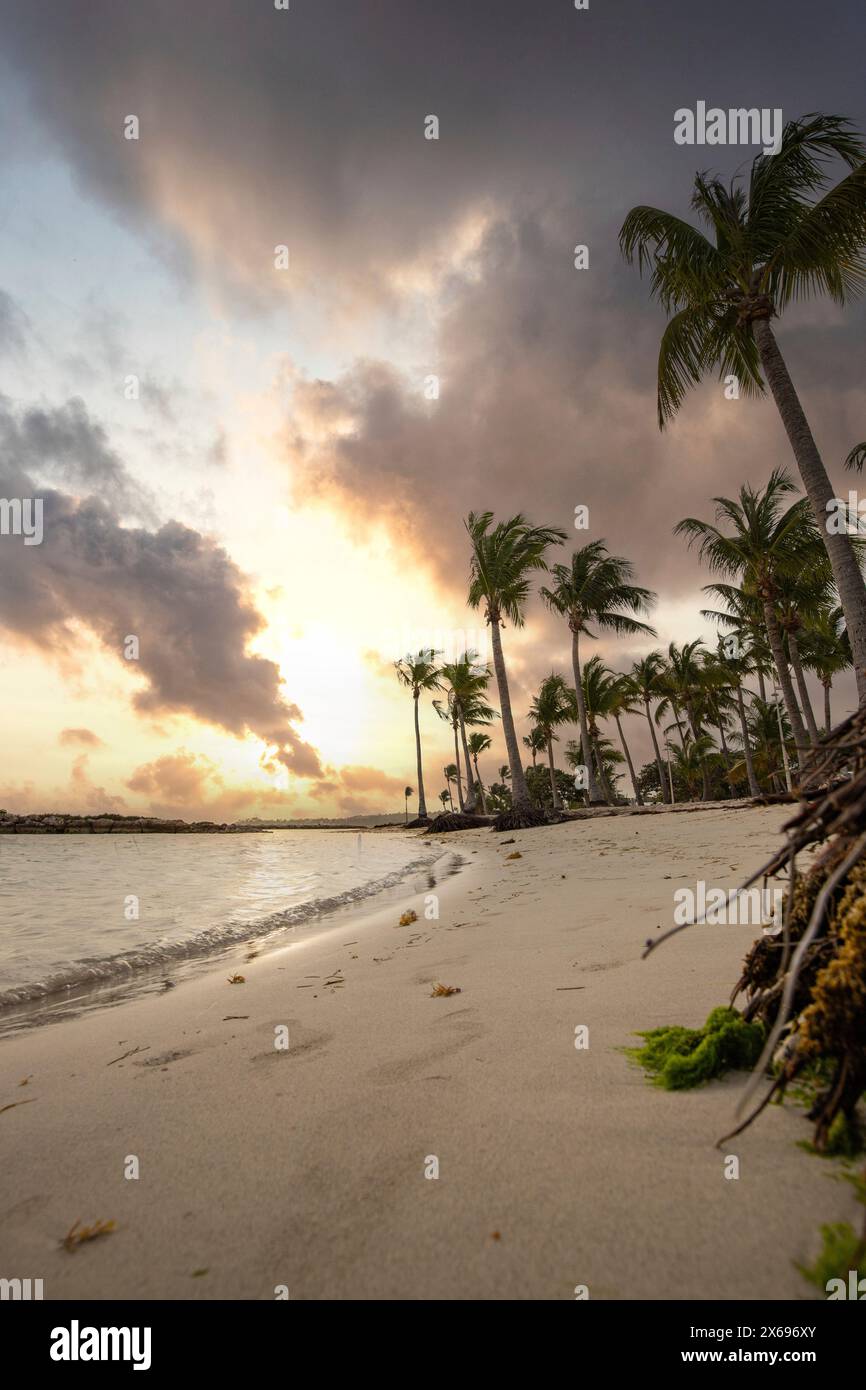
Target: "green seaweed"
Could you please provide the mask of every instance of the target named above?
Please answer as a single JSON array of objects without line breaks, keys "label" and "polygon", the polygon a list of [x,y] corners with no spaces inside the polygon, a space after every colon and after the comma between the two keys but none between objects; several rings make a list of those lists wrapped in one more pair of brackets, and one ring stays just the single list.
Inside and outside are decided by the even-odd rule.
[{"label": "green seaweed", "polygon": [[863,1244],[849,1222],[821,1225],[822,1248],[813,1266],[796,1265],[805,1279],[825,1292],[829,1280],[838,1278],[847,1279],[849,1271],[856,1270],[858,1279],[866,1277],[866,1255],[863,1251]]},{"label": "green seaweed", "polygon": [[658,1028],[637,1034],[645,1040],[642,1047],[626,1049],[627,1054],[644,1067],[650,1074],[654,1083],[670,1090],[686,1089],[699,1086],[734,1069],[752,1068],[760,1057],[766,1034],[763,1023],[747,1023],[736,1009],[722,1006],[712,1010],[702,1029],[691,1029],[677,1025]]}]

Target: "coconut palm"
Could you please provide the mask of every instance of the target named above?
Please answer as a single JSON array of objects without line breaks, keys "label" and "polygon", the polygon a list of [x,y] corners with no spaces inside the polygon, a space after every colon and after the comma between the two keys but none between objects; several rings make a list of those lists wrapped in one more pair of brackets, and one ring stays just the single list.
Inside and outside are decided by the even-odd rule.
[{"label": "coconut palm", "polygon": [[443,806],[443,810],[450,802],[451,809],[453,812],[453,801],[451,797],[450,786],[448,790],[444,790],[439,793],[439,798]]},{"label": "coconut palm", "polygon": [[[679,734],[681,748],[685,749],[686,742],[681,721],[682,713],[686,716],[693,741],[697,742],[704,734],[700,719],[700,709],[705,696],[706,682],[706,672],[703,662],[705,651],[702,639],[697,639],[680,647],[674,642],[669,643],[667,661],[659,683],[665,694],[657,709],[657,718],[665,713],[668,702],[675,719]],[[702,791],[704,800],[709,800],[711,796],[707,767],[704,762],[702,773]]]},{"label": "coconut palm", "polygon": [[773,657],[768,642],[761,601],[755,592],[731,584],[716,583],[704,586],[704,592],[714,595],[722,604],[722,609],[701,609],[701,616],[716,623],[726,630],[727,636],[721,639],[732,657],[742,650],[748,650],[751,669],[757,680],[761,699],[766,700],[765,678],[774,670]]},{"label": "coconut palm", "polygon": [[797,748],[801,757],[809,742],[794,692],[779,620],[778,603],[786,584],[792,584],[800,572],[821,568],[825,562],[817,530],[811,520],[808,499],[801,498],[785,507],[786,498],[797,488],[783,469],[774,469],[763,492],[745,484],[739,489],[738,502],[724,497],[715,497],[717,522],[727,521],[733,530],[727,535],[716,525],[688,517],[675,526],[675,533],[687,535],[690,545],[698,541],[700,557],[714,570],[732,578],[738,578],[760,599],[767,634]]},{"label": "coconut palm", "polygon": [[[601,733],[598,720],[609,716],[613,677],[600,656],[595,655],[584,665],[582,673],[582,688],[587,720],[590,752],[594,760],[597,783],[601,788],[604,800],[609,804],[613,804],[614,799],[612,787],[606,776],[605,761],[601,746]],[[592,764],[592,760],[588,766],[588,777]]]},{"label": "coconut palm", "polygon": [[545,750],[545,738],[543,733],[538,727],[530,729],[529,734],[523,737],[522,743],[530,752],[532,760],[532,767],[535,768],[538,754]]},{"label": "coconut palm", "polygon": [[475,772],[475,782],[478,790],[482,814],[486,814],[486,804],[484,787],[478,767],[478,757],[483,753],[489,750],[492,745],[492,740],[490,736],[480,731],[473,731],[468,737],[468,750],[472,760]]},{"label": "coconut palm", "polygon": [[419,699],[422,691],[431,691],[441,689],[441,684],[436,659],[439,653],[431,648],[424,648],[413,654],[408,654],[394,664],[398,680],[412,691],[414,706],[414,722],[416,746],[417,772],[419,804],[418,820],[428,820],[424,790],[419,719]]},{"label": "coconut palm", "polygon": [[840,630],[842,621],[841,608],[824,608],[809,618],[801,635],[800,647],[804,666],[818,677],[824,690],[824,713],[825,733],[829,734],[831,727],[831,715],[830,694],[834,677],[850,667],[853,661],[846,631]]},{"label": "coconut palm", "polygon": [[404,789],[405,812],[404,819],[406,824],[408,824],[408,798],[413,795],[413,789],[407,785]]},{"label": "coconut palm", "polygon": [[[466,731],[467,724],[490,724],[497,714],[484,698],[491,675],[488,665],[478,665],[478,653],[471,649],[465,651],[457,661],[444,664],[440,670],[440,677],[448,689],[446,704],[434,699],[433,703],[439,715],[452,725],[456,757],[458,800],[461,812],[473,813],[475,806],[475,793],[471,770]],[[461,757],[458,734],[462,742],[467,794],[464,802],[460,768]]]},{"label": "coconut palm", "polygon": [[664,670],[664,660],[660,652],[654,651],[633,664],[630,675],[631,682],[638,698],[643,702],[646,718],[649,726],[660,783],[662,800],[666,803],[670,801],[670,796],[651,710],[651,702],[661,697],[659,682]]},{"label": "coconut palm", "polygon": [[468,600],[472,609],[483,606],[486,620],[489,624],[503,729],[511,774],[512,812],[497,823],[502,829],[543,823],[543,814],[532,806],[521,762],[511,706],[507,674],[501,639],[501,626],[505,618],[518,628],[524,624],[524,608],[530,592],[530,576],[535,572],[547,569],[546,554],[550,546],[565,540],[566,534],[561,528],[532,526],[521,513],[493,526],[493,513],[469,513],[465,524],[472,546]]},{"label": "coconut palm", "polygon": [[716,750],[712,740],[708,735],[703,734],[696,738],[688,736],[682,747],[670,746],[671,754],[675,772],[681,777],[687,788],[690,800],[695,798],[695,791],[699,784],[705,785],[707,760]]},{"label": "coconut palm", "polygon": [[[658,411],[660,427],[675,415],[689,387],[717,368],[721,377],[735,376],[745,394],[763,393],[766,378],[790,442],[819,533],[828,553],[851,640],[860,702],[866,701],[866,589],[850,537],[825,526],[834,492],[770,322],[792,302],[825,292],[840,306],[859,295],[866,284],[866,146],[845,118],[813,113],[785,125],[777,154],[759,154],[752,162],[747,189],[738,177],[727,187],[718,178],[696,177],[691,205],[715,236],[713,241],[681,218],[651,207],[636,207],[627,215],[619,237],[625,259],[651,271],[651,292],[670,316],[661,343],[658,368]],[[829,163],[840,159],[850,172],[830,189]]]},{"label": "coconut palm", "polygon": [[558,737],[554,730],[564,723],[573,721],[575,713],[575,694],[560,674],[553,672],[542,681],[530,708],[529,715],[534,727],[543,738],[548,757],[553,810],[561,809],[561,800],[557,787],[553,748],[553,743]]},{"label": "coconut palm", "polygon": [[572,658],[582,745],[587,771],[589,798],[591,803],[602,799],[594,772],[586,710],[584,706],[580,654],[580,635],[595,638],[594,628],[622,635],[656,635],[652,629],[632,615],[647,612],[655,597],[653,593],[632,583],[634,570],[630,560],[610,554],[603,539],[588,543],[574,552],[568,565],[556,563],[551,570],[552,585],[541,589],[541,596],[552,610],[567,620],[572,637]]},{"label": "coconut palm", "polygon": [[610,713],[615,722],[632,784],[637,804],[642,806],[643,802],[630,752],[621,723],[621,717],[625,714],[632,714],[637,712],[642,697],[629,675],[619,674],[613,677],[608,704]]},{"label": "coconut palm", "polygon": [[747,722],[743,686],[743,680],[755,670],[751,653],[743,648],[738,638],[735,644],[721,636],[713,663],[720,676],[724,674],[734,694],[740,726],[740,734],[750,795],[755,797],[760,795],[760,788],[755,769]]},{"label": "coconut palm", "polygon": [[452,784],[456,782],[459,789],[460,783],[460,771],[456,764],[452,763],[447,765],[443,769],[443,773],[446,779],[447,788],[452,812],[454,811],[453,796],[451,790]]}]

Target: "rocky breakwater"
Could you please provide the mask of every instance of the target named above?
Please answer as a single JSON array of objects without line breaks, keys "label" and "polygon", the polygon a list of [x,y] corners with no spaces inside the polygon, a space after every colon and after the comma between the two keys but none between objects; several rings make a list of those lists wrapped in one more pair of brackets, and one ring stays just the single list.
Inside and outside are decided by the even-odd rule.
[{"label": "rocky breakwater", "polygon": [[47,813],[16,815],[0,809],[0,834],[102,834],[119,833],[224,834],[253,832],[257,827],[233,824],[218,824],[206,821],[188,822],[130,815],[107,814],[96,816]]}]

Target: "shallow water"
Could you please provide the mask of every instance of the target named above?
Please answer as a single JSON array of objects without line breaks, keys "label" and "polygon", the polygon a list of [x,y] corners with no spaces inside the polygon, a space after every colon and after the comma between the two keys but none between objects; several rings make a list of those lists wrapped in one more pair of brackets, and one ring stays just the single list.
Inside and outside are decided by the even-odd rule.
[{"label": "shallow water", "polygon": [[382,892],[432,868],[442,850],[407,833],[378,834],[308,830],[230,835],[78,835],[0,837],[0,1005],[6,1008],[62,995],[89,985],[120,982],[173,967],[257,937],[271,947],[289,943],[304,925]]}]

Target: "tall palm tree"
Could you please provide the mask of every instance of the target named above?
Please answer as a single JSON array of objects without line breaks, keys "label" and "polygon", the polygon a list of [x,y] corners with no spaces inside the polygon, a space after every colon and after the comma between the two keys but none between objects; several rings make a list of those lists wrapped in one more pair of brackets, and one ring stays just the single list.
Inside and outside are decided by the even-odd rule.
[{"label": "tall palm tree", "polygon": [[443,769],[443,773],[446,779],[447,787],[452,813],[454,810],[453,796],[451,792],[452,783],[456,782],[459,789],[460,783],[460,774],[458,766],[453,763],[446,765]]},{"label": "tall palm tree", "polygon": [[407,825],[408,823],[408,798],[413,795],[413,789],[407,785],[404,789],[404,800],[405,804],[404,809],[404,820]]},{"label": "tall palm tree", "polygon": [[512,812],[497,823],[502,829],[543,823],[544,815],[532,805],[521,762],[511,705],[507,674],[501,639],[501,626],[505,618],[518,628],[524,624],[524,610],[530,591],[530,575],[547,568],[546,554],[550,546],[564,540],[567,534],[561,528],[532,526],[521,513],[493,526],[493,513],[469,513],[465,524],[472,546],[468,600],[472,608],[484,607],[486,621],[490,626],[494,669],[496,674],[502,722],[511,774]]},{"label": "tall palm tree", "polygon": [[553,749],[553,743],[558,737],[554,730],[564,723],[573,721],[575,712],[575,698],[574,693],[560,674],[553,672],[542,681],[528,713],[534,727],[543,738],[548,757],[553,810],[561,809],[561,800],[557,786]]},{"label": "tall palm tree", "polygon": [[670,796],[651,710],[651,700],[660,698],[662,694],[659,683],[664,670],[664,660],[660,652],[654,651],[633,664],[630,678],[637,697],[643,702],[646,717],[650,730],[660,784],[660,791],[663,802],[668,803]]},{"label": "tall palm tree", "polygon": [[831,727],[831,714],[830,693],[834,677],[850,667],[853,661],[846,631],[840,630],[842,619],[841,608],[821,610],[809,618],[803,631],[800,642],[804,666],[818,677],[824,690],[824,713],[825,733],[829,734]]},{"label": "tall palm tree", "polygon": [[629,676],[622,674],[618,674],[613,677],[609,699],[609,710],[615,722],[632,784],[637,805],[643,805],[643,801],[639,788],[632,759],[622,726],[621,719],[623,715],[636,713],[642,697]]},{"label": "tall palm tree", "polygon": [[431,648],[424,648],[413,654],[408,654],[394,664],[398,680],[412,691],[414,706],[414,722],[416,746],[417,772],[419,804],[418,820],[428,820],[424,789],[419,719],[419,699],[422,691],[431,691],[441,689],[441,684],[436,659],[439,653]]},{"label": "tall palm tree", "polygon": [[773,657],[768,642],[761,600],[754,591],[723,583],[704,585],[704,592],[714,595],[724,606],[720,609],[701,609],[701,617],[715,622],[727,631],[728,637],[723,640],[730,646],[730,638],[736,639],[729,654],[734,658],[738,651],[748,650],[751,669],[757,680],[761,699],[766,700],[765,678],[774,670]]},{"label": "tall palm tree", "polygon": [[450,803],[452,812],[453,810],[453,801],[451,797],[450,786],[448,790],[444,790],[439,793],[439,798],[443,806],[443,810]]},{"label": "tall palm tree", "polygon": [[[714,241],[675,215],[647,206],[632,208],[621,229],[620,246],[630,264],[637,257],[639,269],[651,268],[651,292],[671,317],[662,338],[658,369],[658,410],[660,427],[675,415],[689,387],[717,368],[722,378],[733,373],[746,394],[763,393],[765,377],[786,430],[823,544],[827,549],[851,640],[860,702],[866,701],[866,589],[850,536],[826,528],[834,491],[770,322],[793,301],[827,293],[840,306],[859,295],[866,284],[866,146],[847,119],[813,113],[785,125],[778,153],[753,159],[747,190],[739,178],[726,187],[718,178],[696,177],[691,206],[713,233]],[[840,159],[850,172],[830,189],[829,163]]]},{"label": "tall palm tree", "polygon": [[489,750],[492,745],[492,740],[490,736],[480,731],[473,731],[468,737],[468,750],[473,762],[475,773],[475,780],[479,795],[482,814],[486,814],[486,804],[484,787],[478,767],[478,757],[483,753]]},{"label": "tall palm tree", "polygon": [[610,555],[603,539],[588,543],[574,552],[568,565],[556,563],[551,570],[552,586],[541,588],[541,596],[552,610],[567,620],[572,637],[572,658],[582,745],[587,771],[589,800],[599,802],[602,797],[594,772],[586,709],[584,702],[580,655],[580,635],[595,638],[594,628],[622,635],[655,635],[654,630],[631,615],[648,612],[655,595],[649,590],[632,584],[633,566],[626,558]]},{"label": "tall palm tree", "polygon": [[543,733],[539,728],[535,727],[530,729],[529,734],[523,737],[522,742],[525,747],[529,750],[531,756],[533,769],[536,765],[538,753],[545,751],[545,738]]},{"label": "tall palm tree", "polygon": [[746,483],[740,488],[737,502],[725,497],[715,497],[717,521],[728,521],[732,533],[724,534],[717,525],[687,517],[673,529],[688,537],[690,545],[698,541],[700,555],[714,570],[732,578],[739,578],[760,598],[767,633],[787,712],[801,758],[809,742],[794,692],[778,614],[778,601],[786,583],[791,583],[803,569],[820,568],[823,554],[815,525],[811,522],[808,499],[801,498],[785,507],[785,500],[797,488],[783,469],[774,469],[764,491],[757,491]]}]

